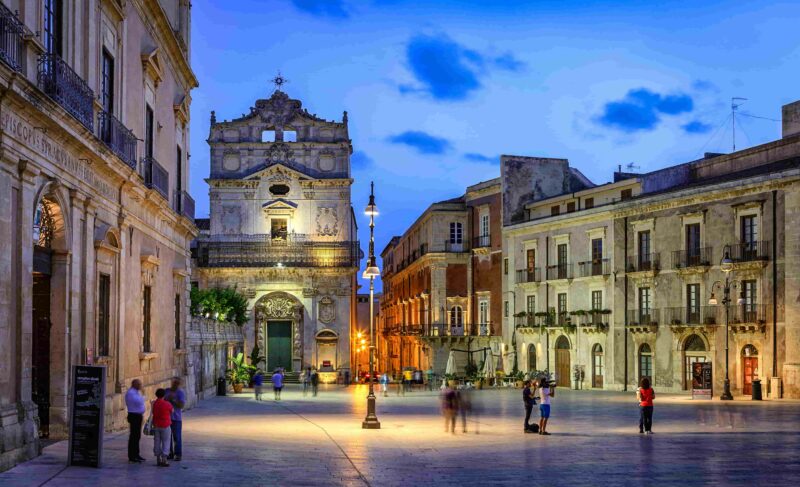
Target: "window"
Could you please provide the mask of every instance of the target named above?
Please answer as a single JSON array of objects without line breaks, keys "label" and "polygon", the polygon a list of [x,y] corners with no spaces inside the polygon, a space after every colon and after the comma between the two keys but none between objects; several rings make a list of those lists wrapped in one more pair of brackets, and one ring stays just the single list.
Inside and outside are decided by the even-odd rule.
[{"label": "window", "polygon": [[603,263],[603,238],[596,238],[591,240],[591,275],[595,276],[604,274]]},{"label": "window", "polygon": [[181,349],[181,336],[180,315],[181,303],[180,294],[176,292],[174,300],[174,335],[175,349]]},{"label": "window", "polygon": [[687,313],[686,320],[687,323],[695,324],[700,323],[700,293],[699,284],[688,284],[686,287],[686,309]]},{"label": "window", "polygon": [[536,253],[535,249],[526,249],[526,269],[529,274],[534,272],[536,265]]},{"label": "window", "polygon": [[558,319],[559,325],[563,325],[567,315],[567,293],[559,293],[557,296],[558,315]]},{"label": "window", "polygon": [[490,236],[490,214],[485,214],[480,216],[480,236]]},{"label": "window", "polygon": [[106,49],[102,49],[101,84],[101,102],[103,111],[109,114],[113,114],[114,110],[114,59]]},{"label": "window", "polygon": [[145,139],[144,144],[146,157],[152,157],[154,152],[154,113],[152,107],[148,104],[146,104],[145,109]]},{"label": "window", "polygon": [[489,324],[489,302],[486,300],[482,300],[478,302],[479,308],[479,324]]},{"label": "window", "polygon": [[526,298],[526,310],[529,315],[533,315],[535,313],[536,309],[536,296],[534,295],[528,295]]},{"label": "window", "polygon": [[108,356],[110,339],[109,335],[110,329],[110,276],[106,274],[100,274],[98,284],[98,305],[97,328],[97,356]]},{"label": "window", "polygon": [[559,244],[557,247],[557,279],[565,279],[568,277],[567,268],[567,244]]},{"label": "window", "polygon": [[632,189],[626,189],[621,191],[621,200],[625,201],[626,200],[630,199],[632,196]]},{"label": "window", "polygon": [[508,275],[508,271],[509,265],[508,258],[504,258],[503,263],[503,269],[504,275]]},{"label": "window", "polygon": [[590,209],[594,207],[594,201],[593,197],[589,197],[584,200],[584,208],[586,209]]},{"label": "window", "polygon": [[756,315],[757,301],[757,280],[744,280],[742,283],[742,297],[744,300],[743,308],[744,314],[743,318],[745,322],[755,322],[757,317]]},{"label": "window", "polygon": [[602,290],[597,290],[592,292],[591,297],[592,306],[592,310],[603,310]]},{"label": "window", "polygon": [[463,324],[463,309],[459,306],[453,306],[450,310],[450,323],[451,327],[461,327]]},{"label": "window", "polygon": [[686,224],[685,230],[687,261],[687,265],[696,265],[699,263],[700,253],[700,223]]},{"label": "window", "polygon": [[756,241],[757,243],[758,234],[756,218],[756,215],[741,216],[741,239],[742,243],[754,245]]},{"label": "window", "polygon": [[261,142],[275,142],[276,138],[275,137],[275,131],[273,130],[264,130],[261,134]]},{"label": "window", "polygon": [[43,7],[43,34],[42,39],[44,44],[45,50],[48,54],[62,55],[63,23],[63,7],[62,0],[44,0]]},{"label": "window", "polygon": [[462,223],[458,222],[450,222],[450,244],[461,244],[463,240],[463,232]]},{"label": "window", "polygon": [[575,211],[576,207],[575,202],[573,201],[567,203],[566,208],[567,213],[570,213]]},{"label": "window", "polygon": [[652,377],[653,376],[652,372],[653,356],[651,347],[647,344],[642,344],[639,350],[639,380],[646,377],[651,383],[653,382]]},{"label": "window", "polygon": [[143,329],[142,352],[151,352],[151,286],[144,286],[143,295]]},{"label": "window", "polygon": [[285,241],[288,237],[288,224],[287,219],[283,218],[273,218],[270,220],[271,228],[271,236],[272,240],[281,240]]},{"label": "window", "polygon": [[638,289],[639,319],[640,324],[649,324],[653,321],[651,315],[651,291],[649,287],[644,287]]},{"label": "window", "polygon": [[284,142],[296,142],[297,140],[297,132],[292,130],[286,130],[288,131],[283,131],[283,138]]},{"label": "window", "polygon": [[645,231],[638,232],[638,270],[651,270],[651,234],[649,230]]},{"label": "window", "polygon": [[555,216],[560,214],[560,206],[558,205],[556,205],[551,207],[551,216]]},{"label": "window", "polygon": [[509,303],[506,299],[506,301],[504,301],[504,317],[508,317],[509,315]]},{"label": "window", "polygon": [[180,194],[182,191],[182,158],[182,150],[180,146],[176,146],[176,171],[175,175],[176,179],[176,193],[179,195],[175,197],[180,199]]}]

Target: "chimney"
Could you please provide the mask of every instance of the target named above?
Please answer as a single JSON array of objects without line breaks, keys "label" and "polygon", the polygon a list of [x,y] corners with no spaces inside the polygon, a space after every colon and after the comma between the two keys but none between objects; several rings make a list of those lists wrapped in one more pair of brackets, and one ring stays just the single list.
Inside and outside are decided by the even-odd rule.
[{"label": "chimney", "polygon": [[800,134],[800,100],[783,106],[782,109],[782,137],[784,138]]}]

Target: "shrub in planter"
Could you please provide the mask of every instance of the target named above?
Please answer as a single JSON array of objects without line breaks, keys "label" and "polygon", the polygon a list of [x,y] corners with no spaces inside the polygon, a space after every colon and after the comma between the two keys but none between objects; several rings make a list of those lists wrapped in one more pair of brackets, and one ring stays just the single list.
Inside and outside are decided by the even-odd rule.
[{"label": "shrub in planter", "polygon": [[249,382],[251,375],[251,371],[256,369],[253,366],[246,364],[243,353],[240,352],[234,357],[230,359],[230,363],[226,375],[227,380],[233,387],[235,393],[241,393],[243,388],[244,384]]}]

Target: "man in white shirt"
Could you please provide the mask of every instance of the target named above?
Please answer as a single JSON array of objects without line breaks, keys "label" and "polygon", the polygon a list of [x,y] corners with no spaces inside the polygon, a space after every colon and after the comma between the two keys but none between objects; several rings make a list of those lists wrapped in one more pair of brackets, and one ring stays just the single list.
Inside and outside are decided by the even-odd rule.
[{"label": "man in white shirt", "polygon": [[128,412],[127,417],[130,427],[130,431],[128,445],[128,453],[129,463],[142,463],[145,459],[140,456],[139,444],[141,437],[143,418],[145,411],[145,399],[141,392],[142,386],[140,379],[133,379],[131,386],[126,393],[125,398],[126,407]]},{"label": "man in white shirt", "polygon": [[550,415],[550,398],[554,397],[556,384],[554,383],[550,383],[548,378],[543,378],[540,383],[540,387],[539,391],[540,395],[540,411],[539,434],[542,435],[551,435],[546,430],[547,423]]}]

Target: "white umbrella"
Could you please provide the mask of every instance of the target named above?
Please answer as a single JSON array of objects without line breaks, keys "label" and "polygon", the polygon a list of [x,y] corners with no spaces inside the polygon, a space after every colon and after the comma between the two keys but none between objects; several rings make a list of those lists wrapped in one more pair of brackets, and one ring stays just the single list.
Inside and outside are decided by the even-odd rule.
[{"label": "white umbrella", "polygon": [[454,374],[456,373],[456,369],[455,356],[454,351],[451,350],[449,353],[448,361],[447,361],[445,373],[448,374]]},{"label": "white umbrella", "polygon": [[490,350],[486,356],[483,369],[484,377],[488,380],[494,378],[496,370],[495,365],[495,360],[493,355]]}]

